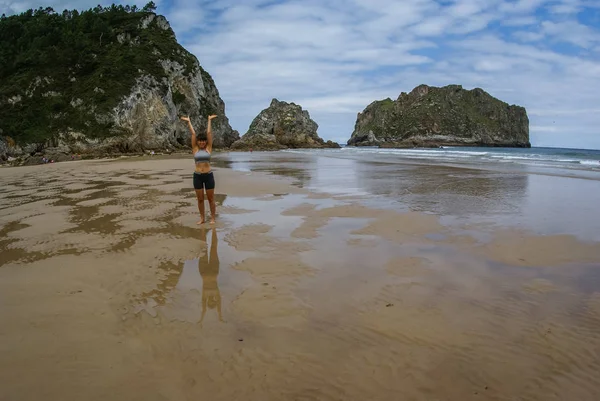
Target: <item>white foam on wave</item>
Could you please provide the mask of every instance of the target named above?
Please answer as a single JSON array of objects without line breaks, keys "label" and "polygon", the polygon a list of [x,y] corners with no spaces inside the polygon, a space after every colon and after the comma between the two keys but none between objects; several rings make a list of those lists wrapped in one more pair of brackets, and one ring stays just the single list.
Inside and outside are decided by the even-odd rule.
[{"label": "white foam on wave", "polygon": [[308,153],[314,153],[314,151],[302,150],[287,149],[283,149],[282,152],[289,153],[303,154]]},{"label": "white foam on wave", "polygon": [[536,155],[526,156],[514,156],[498,154],[496,155],[492,155],[490,156],[491,158],[509,160],[540,160],[540,157],[536,157]]},{"label": "white foam on wave", "polygon": [[581,161],[582,160],[574,159],[558,159],[554,161],[566,163],[580,163]]}]

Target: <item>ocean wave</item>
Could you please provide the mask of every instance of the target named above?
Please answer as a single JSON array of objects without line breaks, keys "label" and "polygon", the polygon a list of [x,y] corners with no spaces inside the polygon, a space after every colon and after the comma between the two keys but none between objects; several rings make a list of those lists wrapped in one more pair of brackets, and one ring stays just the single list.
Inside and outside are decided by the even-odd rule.
[{"label": "ocean wave", "polygon": [[[542,159],[542,158],[538,155],[533,155],[517,156],[503,155],[500,154],[496,155],[491,155],[490,157],[497,159],[516,160],[538,160]],[[553,160],[551,159],[544,159],[542,160]]]},{"label": "ocean wave", "polygon": [[582,160],[572,159],[558,159],[554,161],[565,163],[580,163],[581,161]]},{"label": "ocean wave", "polygon": [[579,163],[583,165],[586,165],[600,167],[600,160],[580,160]]}]

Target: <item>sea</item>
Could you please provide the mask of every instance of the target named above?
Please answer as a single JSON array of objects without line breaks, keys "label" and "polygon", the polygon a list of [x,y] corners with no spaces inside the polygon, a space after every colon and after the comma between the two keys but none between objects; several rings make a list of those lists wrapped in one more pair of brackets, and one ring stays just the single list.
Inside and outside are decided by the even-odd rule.
[{"label": "sea", "polygon": [[458,162],[462,164],[467,163],[481,164],[488,163],[498,163],[517,164],[534,167],[546,167],[559,169],[596,170],[600,171],[600,150],[556,148],[541,147],[537,148],[490,148],[468,147],[446,147],[430,149],[390,149],[372,148],[344,147],[343,151],[351,154],[362,155],[366,154],[389,155],[394,158],[430,161],[448,163]]},{"label": "sea", "polygon": [[260,171],[291,178],[296,185],[312,191],[357,198],[371,206],[435,214],[450,224],[473,225],[489,225],[493,231],[498,228],[516,228],[544,235],[572,235],[585,240],[600,241],[600,150],[553,148],[484,148],[449,147],[428,149],[384,149],[372,147],[343,147],[339,149],[297,149],[272,152],[233,152],[223,156],[227,166],[240,171]]}]

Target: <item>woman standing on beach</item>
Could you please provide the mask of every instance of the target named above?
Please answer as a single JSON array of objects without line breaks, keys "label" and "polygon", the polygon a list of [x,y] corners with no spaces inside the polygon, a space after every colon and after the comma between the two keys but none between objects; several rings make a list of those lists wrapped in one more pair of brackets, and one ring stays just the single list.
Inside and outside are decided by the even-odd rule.
[{"label": "woman standing on beach", "polygon": [[206,192],[206,196],[208,200],[211,214],[210,224],[215,224],[215,218],[216,210],[214,195],[215,182],[210,163],[213,142],[211,125],[211,121],[217,115],[210,115],[208,118],[208,125],[206,135],[201,134],[197,136],[191,122],[189,117],[181,117],[181,120],[186,121],[191,134],[191,144],[195,161],[195,171],[193,177],[193,183],[197,198],[199,211],[201,217],[197,224],[202,224],[205,222],[204,189]]}]

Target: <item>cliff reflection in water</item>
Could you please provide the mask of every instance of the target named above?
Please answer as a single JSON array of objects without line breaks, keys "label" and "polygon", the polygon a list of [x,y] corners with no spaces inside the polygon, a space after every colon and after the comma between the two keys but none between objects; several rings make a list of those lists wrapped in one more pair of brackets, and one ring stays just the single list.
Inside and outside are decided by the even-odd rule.
[{"label": "cliff reflection in water", "polygon": [[364,191],[372,194],[389,196],[402,203],[411,210],[429,212],[443,215],[462,216],[481,216],[513,214],[521,212],[526,201],[530,175],[443,166],[411,166],[395,164],[373,163],[362,163],[356,170],[359,185]]},{"label": "cliff reflection in water", "polygon": [[229,154],[220,158],[216,165],[234,169],[240,171],[265,172],[293,179],[293,185],[300,187],[305,187],[311,180],[311,175],[312,167],[310,163],[311,156],[301,155],[296,155],[288,153],[276,152],[238,152]]}]

